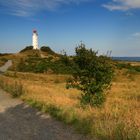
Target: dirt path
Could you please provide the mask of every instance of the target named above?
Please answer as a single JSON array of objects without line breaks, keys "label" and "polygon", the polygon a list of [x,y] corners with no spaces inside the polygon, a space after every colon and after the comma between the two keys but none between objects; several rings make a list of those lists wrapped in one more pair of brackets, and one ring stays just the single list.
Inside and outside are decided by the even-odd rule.
[{"label": "dirt path", "polygon": [[0,72],[2,73],[7,71],[10,66],[11,68],[12,64],[12,60],[8,60],[4,65],[0,67]]},{"label": "dirt path", "polygon": [[9,94],[5,93],[4,91],[0,89],[0,140],[89,140],[88,138],[82,135],[76,133],[73,129],[68,126],[66,126],[62,123],[55,120],[50,117],[49,115],[41,113],[34,108],[32,108],[27,105],[18,99],[12,99]]}]

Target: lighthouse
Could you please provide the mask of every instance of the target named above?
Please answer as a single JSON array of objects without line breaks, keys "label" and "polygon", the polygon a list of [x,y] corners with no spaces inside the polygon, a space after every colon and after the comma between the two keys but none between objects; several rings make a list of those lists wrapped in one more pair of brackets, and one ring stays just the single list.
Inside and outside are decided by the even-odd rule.
[{"label": "lighthouse", "polygon": [[39,49],[38,42],[38,35],[37,30],[33,30],[32,41],[33,50],[34,49]]}]

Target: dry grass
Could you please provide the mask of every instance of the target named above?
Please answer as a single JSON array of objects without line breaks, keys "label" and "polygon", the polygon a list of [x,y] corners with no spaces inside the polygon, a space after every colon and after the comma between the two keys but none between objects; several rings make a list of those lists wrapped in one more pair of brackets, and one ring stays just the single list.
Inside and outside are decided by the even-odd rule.
[{"label": "dry grass", "polygon": [[4,62],[0,60],[0,66],[3,66],[5,62]]},{"label": "dry grass", "polygon": [[90,133],[94,137],[104,140],[134,140],[140,140],[140,116],[139,118],[140,110],[140,85],[139,87],[140,79],[140,75],[130,75],[134,78],[132,80],[129,75],[125,75],[123,71],[119,71],[116,76],[112,84],[112,88],[110,90],[107,94],[107,100],[103,107],[99,108],[92,108],[88,105],[85,109],[81,107],[78,99],[80,96],[80,92],[74,89],[67,90],[65,87],[65,80],[70,76],[58,75],[50,75],[23,73],[17,73],[14,79],[11,74],[9,74],[11,77],[3,76],[0,77],[1,82],[5,83],[5,86],[10,84],[14,84],[14,80],[19,81],[23,84],[23,87],[25,91],[24,95],[21,96],[21,98],[27,101],[31,104],[37,107],[43,111],[48,112],[55,117],[67,123],[71,123],[79,130],[83,133]]},{"label": "dry grass", "polygon": [[17,72],[13,72],[7,71],[9,72],[5,73],[6,76],[11,77],[16,77],[21,80],[25,80],[30,81],[38,82],[42,84],[43,83],[57,83],[55,84],[60,83],[65,83],[66,81],[70,76],[69,75],[65,75],[57,74],[59,75],[51,74],[50,75],[44,74],[39,74],[31,73],[25,72],[27,73]]}]

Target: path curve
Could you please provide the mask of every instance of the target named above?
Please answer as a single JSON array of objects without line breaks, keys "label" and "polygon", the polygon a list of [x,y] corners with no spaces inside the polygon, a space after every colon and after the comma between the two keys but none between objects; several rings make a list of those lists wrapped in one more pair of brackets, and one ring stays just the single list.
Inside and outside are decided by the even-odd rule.
[{"label": "path curve", "polygon": [[53,119],[48,114],[44,114],[40,112],[36,109],[29,106],[24,103],[19,99],[15,99],[11,98],[9,94],[0,89],[0,140],[90,140],[87,137],[80,134],[77,134],[71,127]]},{"label": "path curve", "polygon": [[12,60],[8,60],[4,65],[0,67],[0,72],[3,73],[7,71],[12,65]]}]

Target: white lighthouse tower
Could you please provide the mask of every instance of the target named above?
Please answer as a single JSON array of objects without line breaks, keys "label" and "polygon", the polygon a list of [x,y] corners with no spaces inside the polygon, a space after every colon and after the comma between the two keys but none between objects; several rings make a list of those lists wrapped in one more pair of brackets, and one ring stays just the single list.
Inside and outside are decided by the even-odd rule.
[{"label": "white lighthouse tower", "polygon": [[38,35],[37,30],[33,30],[32,41],[33,50],[34,49],[39,49],[38,42]]}]

